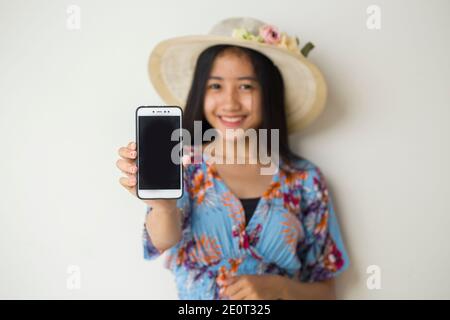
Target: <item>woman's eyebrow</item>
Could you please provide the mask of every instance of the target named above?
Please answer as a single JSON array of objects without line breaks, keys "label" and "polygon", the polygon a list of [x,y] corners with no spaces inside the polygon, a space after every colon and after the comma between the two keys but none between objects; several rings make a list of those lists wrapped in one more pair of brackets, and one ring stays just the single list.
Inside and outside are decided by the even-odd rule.
[{"label": "woman's eyebrow", "polygon": [[[237,80],[250,80],[257,81],[257,79],[255,77],[251,76],[245,76],[241,77],[238,77]],[[211,76],[207,79],[223,80],[225,79],[223,77],[215,76]]]}]

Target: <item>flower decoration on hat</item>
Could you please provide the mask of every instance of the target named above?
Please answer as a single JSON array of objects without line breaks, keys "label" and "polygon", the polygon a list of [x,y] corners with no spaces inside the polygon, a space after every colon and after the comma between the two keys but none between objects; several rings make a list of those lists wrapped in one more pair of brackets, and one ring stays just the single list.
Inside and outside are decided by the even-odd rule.
[{"label": "flower decoration on hat", "polygon": [[298,37],[293,37],[284,32],[280,32],[278,28],[272,25],[264,25],[259,28],[259,34],[256,35],[244,28],[239,28],[233,29],[232,36],[234,38],[262,43],[263,43],[285,49],[298,54],[301,53],[305,58],[309,53],[315,46],[310,42],[304,45],[302,49],[299,48],[300,42]]}]

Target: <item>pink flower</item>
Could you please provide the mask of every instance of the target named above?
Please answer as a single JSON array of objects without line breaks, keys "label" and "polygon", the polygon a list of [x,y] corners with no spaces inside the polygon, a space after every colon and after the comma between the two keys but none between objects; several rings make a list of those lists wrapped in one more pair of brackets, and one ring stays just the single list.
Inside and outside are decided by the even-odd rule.
[{"label": "pink flower", "polygon": [[281,35],[279,31],[275,26],[269,25],[265,25],[260,28],[259,32],[265,43],[272,44],[278,44],[281,40]]},{"label": "pink flower", "polygon": [[240,240],[240,247],[246,249],[250,248],[249,247],[249,239],[248,235],[243,231]]}]

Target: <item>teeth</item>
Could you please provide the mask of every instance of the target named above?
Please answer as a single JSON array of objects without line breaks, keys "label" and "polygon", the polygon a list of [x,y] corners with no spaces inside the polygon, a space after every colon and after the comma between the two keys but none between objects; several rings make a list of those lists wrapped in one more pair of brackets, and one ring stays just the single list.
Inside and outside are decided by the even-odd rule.
[{"label": "teeth", "polygon": [[228,122],[237,122],[241,121],[244,117],[220,117],[224,120]]}]

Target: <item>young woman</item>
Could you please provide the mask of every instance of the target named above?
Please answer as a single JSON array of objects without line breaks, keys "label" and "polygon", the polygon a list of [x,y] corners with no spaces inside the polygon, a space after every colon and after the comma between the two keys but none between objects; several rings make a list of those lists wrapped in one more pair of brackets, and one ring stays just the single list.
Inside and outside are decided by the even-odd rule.
[{"label": "young woman", "polygon": [[[171,44],[176,50],[168,50],[168,43],[159,46],[150,59],[150,72],[155,88],[171,106],[180,87],[189,82],[189,92],[185,92],[184,115],[183,127],[194,136],[194,121],[202,121],[202,131],[213,128],[219,133],[219,139],[201,144],[201,161],[197,162],[191,157],[184,165],[184,195],[181,199],[158,200],[144,200],[148,207],[144,232],[144,257],[151,260],[165,252],[166,266],[174,272],[180,299],[334,299],[334,278],[348,267],[349,261],[340,233],[331,198],[320,169],[310,161],[293,153],[288,146],[288,133],[310,122],[324,103],[325,88],[320,74],[305,58],[307,51],[302,53],[272,27],[254,19],[227,19],[218,24],[209,36],[182,38]],[[278,129],[279,162],[277,171],[272,174],[261,174],[261,169],[268,167],[245,143],[245,154],[227,154],[225,146],[230,140],[225,130],[236,129]],[[117,165],[127,176],[120,178],[120,183],[134,195],[136,182],[136,144],[132,142],[118,150],[120,155]],[[190,51],[196,62],[191,74],[187,74],[182,65],[178,74],[173,72],[177,60],[171,57],[170,73],[160,57],[185,54]],[[295,70],[312,71],[298,81],[313,81],[313,87],[295,83]],[[207,146],[212,147],[213,153],[205,152]],[[241,137],[232,137],[231,142],[237,142]],[[169,85],[171,75],[175,84]],[[268,27],[272,33],[267,34]],[[270,140],[267,145],[270,151]]]}]

